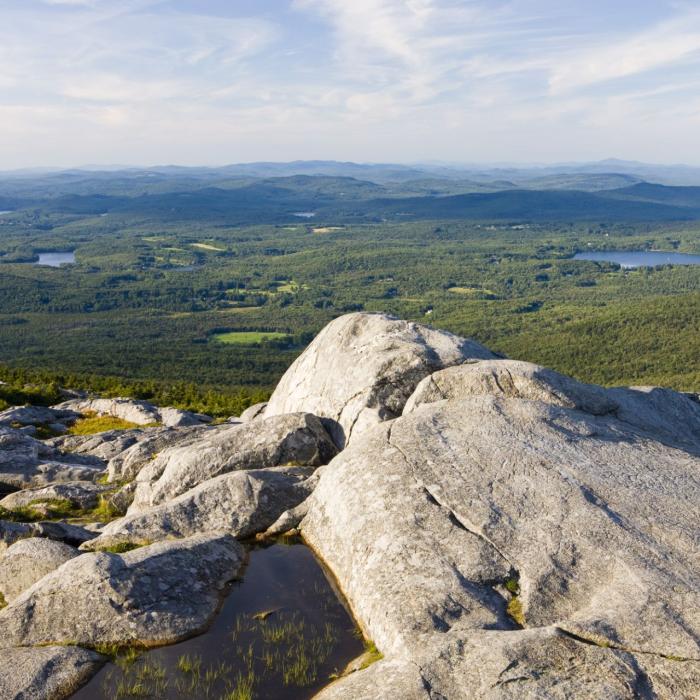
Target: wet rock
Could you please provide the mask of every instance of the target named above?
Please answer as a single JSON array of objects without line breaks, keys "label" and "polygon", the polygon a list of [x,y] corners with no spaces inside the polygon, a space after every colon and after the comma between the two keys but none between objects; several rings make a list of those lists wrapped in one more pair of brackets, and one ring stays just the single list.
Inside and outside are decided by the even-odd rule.
[{"label": "wet rock", "polygon": [[43,538],[32,537],[17,541],[6,550],[0,557],[0,592],[4,597],[5,601],[9,603],[21,593],[43,577],[80,553],[77,549],[66,544]]},{"label": "wet rock", "polygon": [[243,564],[244,554],[242,547],[230,535],[198,535],[184,540],[163,542],[140,548],[121,555],[102,552],[85,554],[67,562],[32,586],[0,612],[0,626],[3,630],[3,642],[7,647],[57,643],[87,645],[139,643],[150,645],[172,643],[183,639],[204,628],[216,611],[223,586],[238,574]]},{"label": "wet rock", "polygon": [[0,653],[0,697],[4,700],[63,700],[71,695],[98,670],[106,659],[93,651],[74,646],[48,646],[44,647],[3,649]]},{"label": "wet rock", "polygon": [[304,501],[311,492],[309,477],[314,468],[291,467],[241,471],[225,474],[205,482],[176,498],[158,506],[126,516],[107,525],[96,540],[86,543],[83,548],[96,549],[126,542],[144,543],[172,537],[184,537],[200,532],[225,531],[239,538],[246,538],[264,530],[279,518],[280,514]]},{"label": "wet rock", "polygon": [[318,418],[309,414],[298,413],[257,420],[242,424],[218,426],[187,442],[164,450],[138,474],[134,501],[128,513],[134,513],[173,499],[199,484],[216,476],[238,470],[256,469],[293,464],[317,466],[330,460],[336,453],[335,446]]},{"label": "wet rock", "polygon": [[422,379],[435,371],[471,360],[495,358],[492,352],[477,343],[415,323],[403,321],[383,314],[352,313],[341,317],[328,324],[282,377],[265,410],[265,417],[304,410],[326,419],[335,442],[341,449],[355,435],[378,423],[400,415],[407,400]]}]

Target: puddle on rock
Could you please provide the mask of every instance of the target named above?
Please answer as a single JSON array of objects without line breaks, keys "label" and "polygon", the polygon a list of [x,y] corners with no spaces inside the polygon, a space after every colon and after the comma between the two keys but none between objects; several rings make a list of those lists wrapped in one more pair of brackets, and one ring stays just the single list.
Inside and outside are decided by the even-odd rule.
[{"label": "puddle on rock", "polygon": [[210,629],[201,635],[180,643],[146,651],[131,659],[128,654],[107,665],[73,696],[73,700],[123,700],[134,698],[237,700],[267,699],[284,700],[303,700],[312,697],[352,660],[363,652],[363,642],[355,624],[311,550],[301,543],[278,544],[253,548],[242,581],[234,583]]}]

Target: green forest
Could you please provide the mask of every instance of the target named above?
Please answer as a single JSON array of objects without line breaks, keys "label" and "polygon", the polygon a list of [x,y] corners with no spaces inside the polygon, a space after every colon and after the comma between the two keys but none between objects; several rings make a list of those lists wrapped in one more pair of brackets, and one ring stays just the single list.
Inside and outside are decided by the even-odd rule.
[{"label": "green forest", "polygon": [[[226,416],[266,397],[284,371],[329,319],[350,311],[382,311],[475,338],[501,354],[546,365],[583,380],[607,385],[658,384],[700,392],[700,266],[662,266],[629,270],[612,263],[572,260],[575,253],[588,250],[665,250],[700,253],[700,224],[692,221],[653,222],[426,219],[349,222],[335,216],[289,217],[282,223],[243,224],[223,221],[219,214],[175,221],[156,213],[59,213],[46,204],[28,206],[0,216],[0,380],[5,382],[0,400],[9,403],[42,386],[48,403],[59,385],[111,395],[124,394]],[[56,268],[36,264],[40,253],[74,250],[75,263]]]}]

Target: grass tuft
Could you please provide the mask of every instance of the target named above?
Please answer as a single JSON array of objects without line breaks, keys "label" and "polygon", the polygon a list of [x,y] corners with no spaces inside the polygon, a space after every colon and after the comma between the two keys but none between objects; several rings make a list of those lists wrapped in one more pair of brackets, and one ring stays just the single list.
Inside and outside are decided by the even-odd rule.
[{"label": "grass tuft", "polygon": [[511,577],[506,580],[504,584],[506,590],[515,596],[519,595],[520,591],[520,587],[519,582],[517,577]]},{"label": "grass tuft", "polygon": [[377,648],[374,642],[370,640],[365,640],[364,643],[365,651],[363,656],[363,660],[360,666],[360,670],[363,670],[380,660],[384,658],[382,653]]},{"label": "grass tuft", "polygon": [[93,414],[85,414],[85,417],[79,419],[69,428],[68,433],[75,435],[89,435],[114,430],[127,430],[136,428],[147,427],[109,415],[101,416]]},{"label": "grass tuft", "polygon": [[150,540],[139,543],[131,542],[122,542],[111,545],[101,546],[97,551],[116,554],[122,554],[151,544]]},{"label": "grass tuft", "polygon": [[43,520],[54,520],[75,517],[83,513],[81,509],[67,499],[53,498],[55,499],[38,499],[25,506],[10,510],[0,507],[0,519],[16,522],[35,522]]},{"label": "grass tuft", "polygon": [[513,596],[507,605],[506,611],[510,618],[517,624],[523,628],[525,625],[525,620],[524,611],[520,600],[517,596]]}]

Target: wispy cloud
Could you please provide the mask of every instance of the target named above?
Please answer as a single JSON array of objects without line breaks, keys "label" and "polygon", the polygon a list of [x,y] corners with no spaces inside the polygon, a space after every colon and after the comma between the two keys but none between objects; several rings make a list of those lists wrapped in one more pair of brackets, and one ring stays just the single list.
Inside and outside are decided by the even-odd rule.
[{"label": "wispy cloud", "polygon": [[[614,9],[604,0],[427,0],[266,0],[232,4],[217,0],[0,0],[0,166],[113,160],[137,162],[220,162],[261,158],[336,157],[363,160],[415,160],[421,158],[524,160],[591,158],[613,155],[675,160],[687,155],[687,149],[664,156],[661,150],[695,137],[699,111],[700,13],[692,4],[670,0],[619,0]],[[674,138],[663,143],[651,137],[673,120]]]},{"label": "wispy cloud", "polygon": [[564,56],[562,62],[552,69],[549,83],[553,93],[560,93],[595,84],[632,76],[662,68],[700,62],[700,11],[693,9],[651,28],[628,37],[618,35],[605,42],[601,42],[579,53],[575,51],[569,56]]}]

